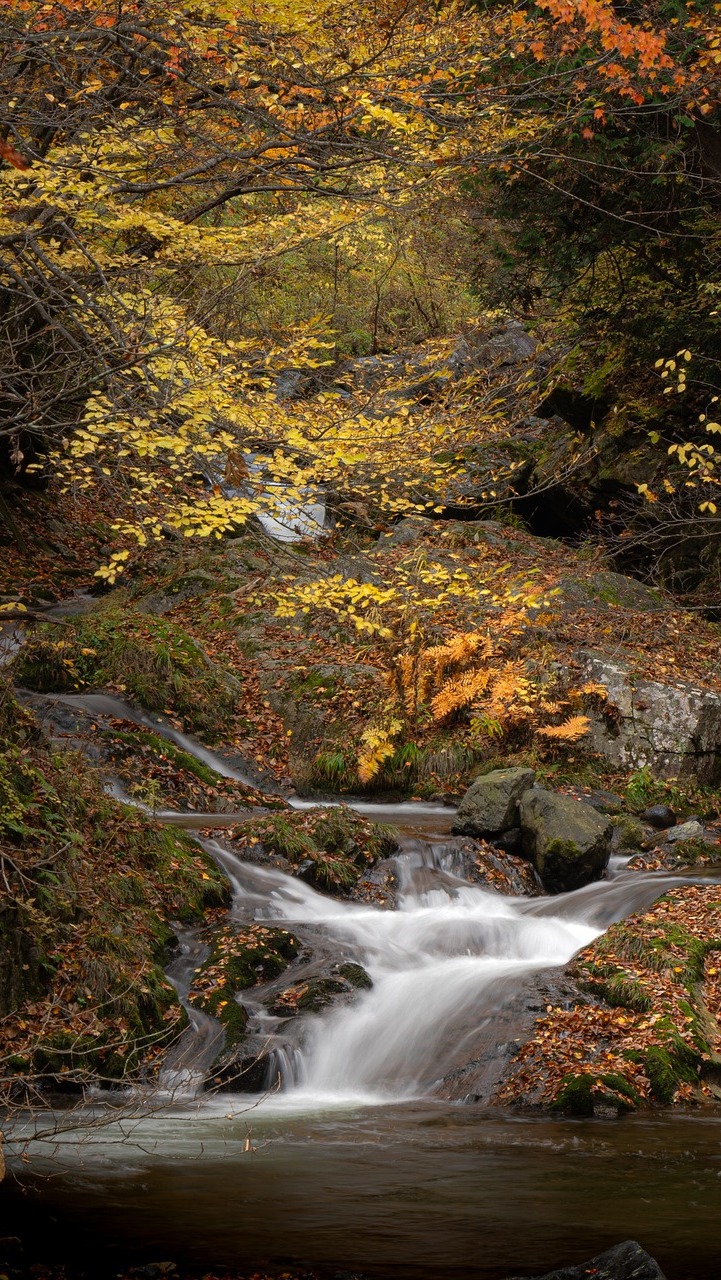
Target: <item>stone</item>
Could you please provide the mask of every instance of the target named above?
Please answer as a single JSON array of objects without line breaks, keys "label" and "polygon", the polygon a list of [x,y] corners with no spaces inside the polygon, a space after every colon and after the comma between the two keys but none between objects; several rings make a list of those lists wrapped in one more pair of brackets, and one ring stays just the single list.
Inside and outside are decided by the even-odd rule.
[{"label": "stone", "polygon": [[600,652],[584,651],[578,654],[585,678],[600,684],[607,690],[609,706],[591,713],[590,748],[625,770],[645,768],[662,777],[694,777],[705,785],[714,786],[721,782],[721,694],[683,681],[664,683],[635,677],[628,663]]},{"label": "stone", "polygon": [[569,797],[553,794],[538,786],[522,793],[519,806],[525,853],[533,863],[547,892],[556,893],[577,889],[598,878],[606,867],[610,853],[613,828],[611,821],[587,804]]},{"label": "stone", "polygon": [[594,790],[587,798],[589,804],[599,812],[609,815],[616,815],[621,814],[624,808],[624,802],[622,797],[614,793],[598,790]]},{"label": "stone", "polygon": [[667,831],[664,838],[666,842],[672,844],[687,840],[698,839],[702,839],[705,834],[705,829],[702,823],[697,820],[691,820],[673,827]]},{"label": "stone", "polygon": [[533,359],[538,349],[538,343],[517,320],[508,320],[488,329],[479,326],[460,336],[448,361],[448,366],[454,374],[461,376],[471,370],[488,369],[494,366],[514,366]]},{"label": "stone", "polygon": [[[580,1265],[565,1267],[546,1273],[536,1280],[586,1280],[592,1275],[594,1280],[667,1280],[658,1264],[636,1241],[628,1240],[614,1246]],[[508,1280],[531,1280],[531,1277],[516,1277],[508,1277]]]},{"label": "stone", "polygon": [[612,816],[611,820],[613,828],[612,845],[613,851],[620,854],[644,849],[647,845],[644,828],[638,819],[625,814]]},{"label": "stone", "polygon": [[665,829],[675,826],[677,821],[675,813],[669,806],[660,804],[651,806],[645,810],[639,815],[640,820],[657,829]]},{"label": "stone", "polygon": [[514,827],[507,830],[503,833],[493,842],[496,848],[508,854],[521,856],[523,851],[523,835],[520,827]]},{"label": "stone", "polygon": [[517,767],[492,771],[476,779],[461,800],[451,829],[454,834],[478,836],[497,835],[518,825],[518,802],[522,795],[535,785],[535,772],[531,769]]}]

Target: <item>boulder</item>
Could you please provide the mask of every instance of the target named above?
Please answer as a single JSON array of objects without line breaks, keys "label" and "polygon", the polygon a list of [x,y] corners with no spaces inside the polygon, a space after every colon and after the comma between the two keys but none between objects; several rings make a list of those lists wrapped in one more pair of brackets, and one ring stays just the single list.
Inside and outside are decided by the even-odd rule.
[{"label": "boulder", "polygon": [[591,748],[625,770],[647,767],[661,777],[695,777],[703,784],[714,786],[721,782],[721,694],[681,681],[664,683],[635,677],[629,664],[599,652],[585,651],[579,655],[586,677],[603,686],[607,691],[609,707],[592,714]]},{"label": "boulder", "polygon": [[640,820],[657,829],[665,829],[670,828],[676,825],[676,816],[673,811],[668,805],[658,804],[649,807],[639,815]]},{"label": "boulder", "polygon": [[600,814],[589,805],[569,797],[554,794],[536,786],[522,794],[519,806],[525,853],[533,863],[546,890],[551,894],[577,889],[598,878],[606,866],[610,855],[613,827],[608,817]]},{"label": "boulder", "polygon": [[705,829],[703,824],[699,820],[692,819],[667,830],[663,838],[668,843],[673,844],[688,840],[696,840],[703,839],[705,835]]},{"label": "boulder", "polygon": [[[585,1280],[592,1275],[595,1280],[666,1280],[664,1274],[656,1261],[635,1241],[629,1240],[612,1247],[582,1264],[560,1268],[544,1274],[536,1280]],[[509,1277],[508,1280],[530,1280],[530,1277]]]},{"label": "boulder", "polygon": [[518,803],[523,794],[533,787],[536,775],[532,769],[516,767],[492,771],[476,779],[462,799],[452,826],[452,833],[475,836],[497,835],[518,825]]},{"label": "boulder", "polygon": [[538,343],[517,320],[510,319],[488,328],[479,326],[469,330],[458,338],[447,364],[454,374],[461,376],[474,370],[486,370],[496,366],[514,366],[532,360],[538,349]]}]

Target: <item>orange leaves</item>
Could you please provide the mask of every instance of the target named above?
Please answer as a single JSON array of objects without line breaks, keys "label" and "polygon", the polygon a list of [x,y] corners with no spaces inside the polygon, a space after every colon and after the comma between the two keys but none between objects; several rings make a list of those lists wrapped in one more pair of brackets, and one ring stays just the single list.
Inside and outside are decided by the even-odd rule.
[{"label": "orange leaves", "polygon": [[569,743],[577,741],[586,736],[590,728],[591,723],[588,717],[581,715],[577,715],[568,718],[559,725],[544,726],[538,729],[537,733],[553,741]]}]

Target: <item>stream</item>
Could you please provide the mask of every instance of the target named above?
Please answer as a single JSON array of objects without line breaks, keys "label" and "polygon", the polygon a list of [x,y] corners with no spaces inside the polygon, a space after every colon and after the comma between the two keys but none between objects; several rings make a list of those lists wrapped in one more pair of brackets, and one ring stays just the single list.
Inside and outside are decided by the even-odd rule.
[{"label": "stream", "polygon": [[[329,897],[278,870],[243,862],[224,844],[217,815],[162,813],[163,820],[217,831],[218,840],[201,839],[230,878],[234,919],[270,923],[325,941],[334,959],[362,963],[374,985],[348,1006],[288,1021],[270,1016],[244,991],[252,1029],[270,1044],[268,1090],[260,1095],[199,1093],[202,1077],[217,1048],[217,1024],[195,1011],[180,1054],[168,1063],[154,1099],[92,1099],[73,1111],[26,1120],[8,1137],[9,1154],[34,1132],[28,1162],[3,1186],[1,1234],[32,1234],[41,1257],[94,1260],[97,1276],[116,1273],[119,1262],[172,1261],[204,1267],[264,1268],[314,1267],[322,1274],[499,1280],[578,1261],[632,1236],[657,1258],[671,1280],[702,1280],[718,1274],[718,1209],[721,1198],[721,1112],[712,1110],[648,1114],[612,1120],[520,1117],[484,1105],[497,1073],[499,1043],[514,1039],[513,1002],[541,974],[560,967],[616,920],[648,905],[681,877],[627,871],[619,858],[602,881],[559,897],[509,898],[464,879],[460,842],[449,835],[452,810],[431,804],[358,805],[364,815],[396,826],[402,848],[394,863],[400,891],[393,910]],[[168,973],[182,998],[204,952],[190,929]]]}]

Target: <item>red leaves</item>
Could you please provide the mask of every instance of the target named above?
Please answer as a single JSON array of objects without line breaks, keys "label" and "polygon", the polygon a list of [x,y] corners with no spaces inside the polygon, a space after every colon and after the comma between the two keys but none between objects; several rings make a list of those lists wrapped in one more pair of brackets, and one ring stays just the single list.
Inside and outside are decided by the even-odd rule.
[{"label": "red leaves", "polygon": [[0,159],[5,161],[17,169],[22,170],[26,170],[30,168],[30,162],[9,143],[6,140],[0,139]]}]

